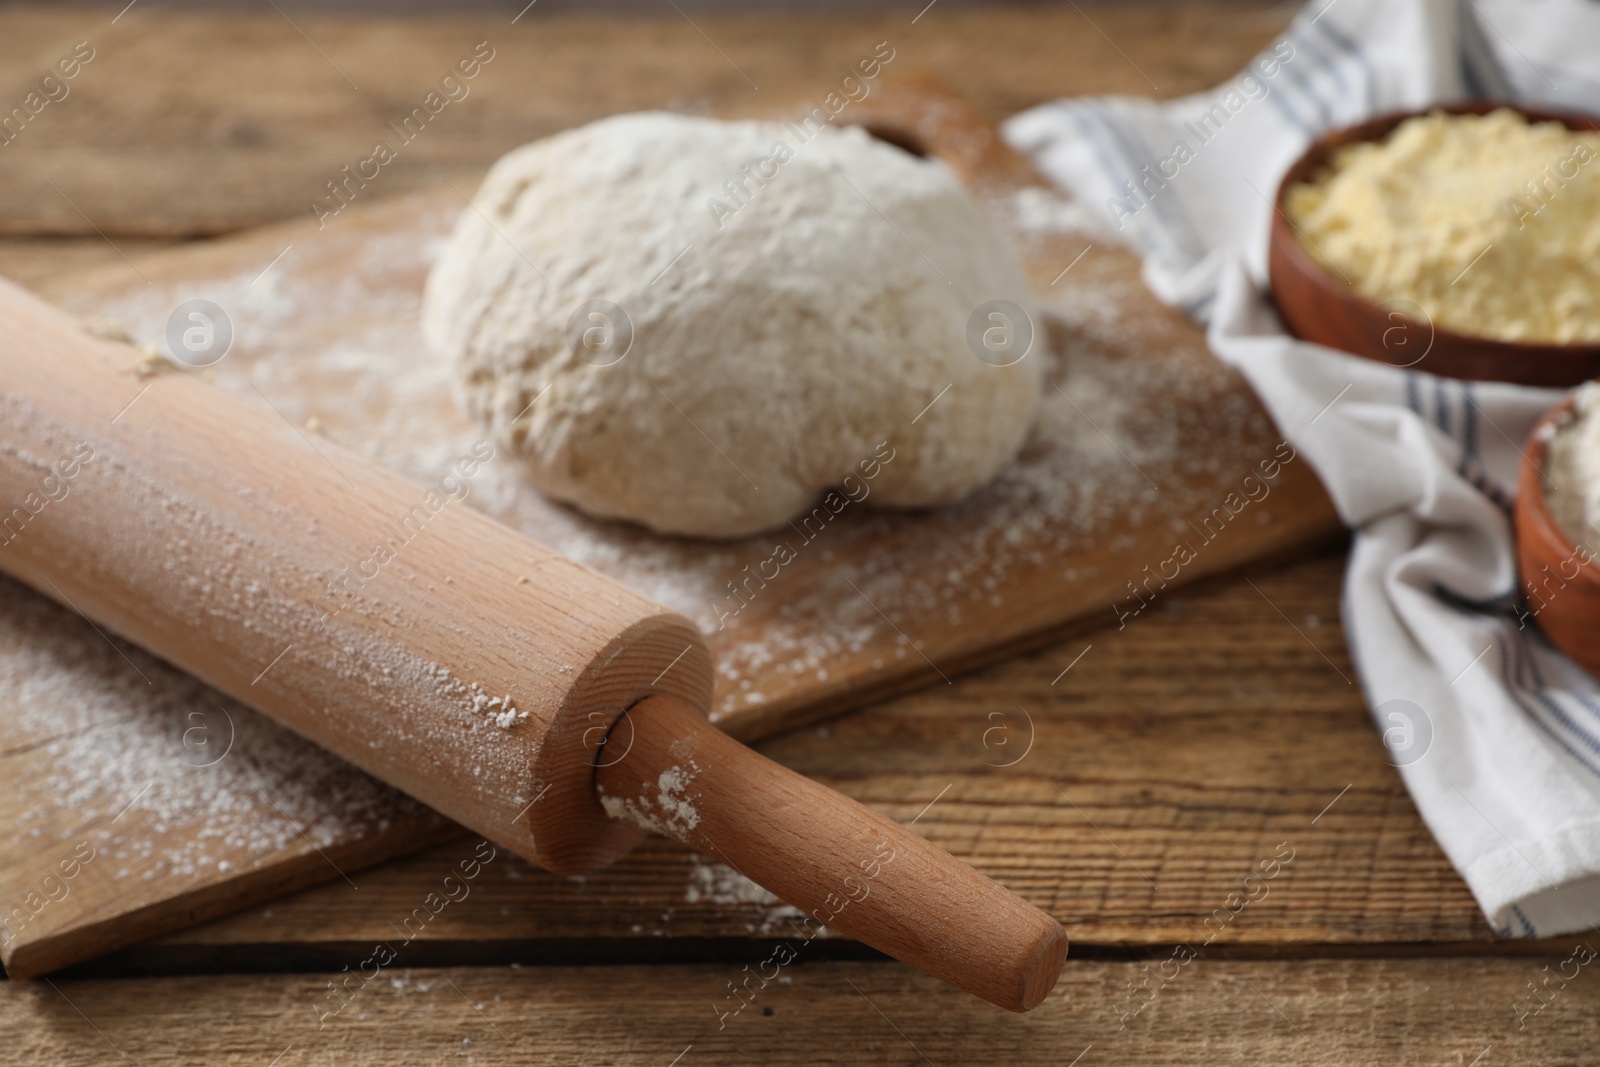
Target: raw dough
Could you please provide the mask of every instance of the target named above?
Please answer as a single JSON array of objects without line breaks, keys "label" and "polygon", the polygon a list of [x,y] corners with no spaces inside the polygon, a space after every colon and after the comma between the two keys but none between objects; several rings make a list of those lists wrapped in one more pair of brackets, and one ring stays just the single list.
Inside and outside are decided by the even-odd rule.
[{"label": "raw dough", "polygon": [[821,491],[843,484],[850,498],[908,507],[952,502],[989,480],[1020,448],[1035,414],[1044,341],[1018,256],[944,165],[922,160],[853,128],[724,122],[660,113],[618,116],[519,148],[496,163],[428,280],[423,323],[431,346],[457,363],[465,406],[526,463],[537,488],[598,516],[628,518],[661,532],[731,538],[778,526],[817,505]]}]

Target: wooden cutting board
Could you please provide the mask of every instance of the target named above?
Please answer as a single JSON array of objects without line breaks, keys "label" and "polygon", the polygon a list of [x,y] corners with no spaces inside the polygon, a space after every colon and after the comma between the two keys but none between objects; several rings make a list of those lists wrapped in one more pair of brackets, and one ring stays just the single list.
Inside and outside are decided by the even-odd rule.
[{"label": "wooden cutting board", "polygon": [[[599,522],[543,499],[522,481],[514,457],[496,457],[472,481],[468,502],[550,546],[691,616],[706,631],[718,668],[712,720],[737,737],[757,739],[900,689],[947,682],[953,673],[1079,625],[1136,622],[1175,586],[1330,538],[1339,524],[1314,475],[1289,452],[1242,380],[1208,355],[1201,331],[1143,288],[1135,255],[1094,230],[1094,216],[1059,196],[965,103],[930,86],[886,85],[839,117],[949,165],[1017,241],[1047,317],[1037,357],[1050,362],[1040,420],[1022,454],[991,486],[948,508],[906,513],[851,504],[823,523],[728,544],[661,538],[624,524]],[[326,878],[353,878],[360,867],[459,831],[441,818],[29,590],[0,579],[0,776],[13,785],[0,800],[0,955],[13,977],[33,975]],[[435,484],[482,436],[453,403],[449,369],[426,352],[418,328],[418,300],[427,270],[473,190],[452,186],[400,199],[359,199],[321,226],[308,217],[51,283],[45,295],[86,318],[117,323],[138,340],[162,344],[169,315],[184,300],[209,299],[225,310],[235,337],[227,358],[201,373],[305,430],[366,454],[424,484]]]}]

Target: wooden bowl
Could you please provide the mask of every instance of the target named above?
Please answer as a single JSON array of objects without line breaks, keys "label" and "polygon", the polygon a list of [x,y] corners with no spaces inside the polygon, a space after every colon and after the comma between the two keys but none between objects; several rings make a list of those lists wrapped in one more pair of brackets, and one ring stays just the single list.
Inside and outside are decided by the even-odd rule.
[{"label": "wooden bowl", "polygon": [[1569,397],[1546,414],[1533,429],[1524,449],[1514,513],[1519,580],[1528,602],[1523,624],[1536,621],[1549,640],[1592,675],[1600,677],[1600,568],[1587,550],[1574,544],[1554,519],[1546,498],[1545,479],[1550,440],[1556,429],[1572,419],[1576,398]]},{"label": "wooden bowl", "polygon": [[1503,381],[1537,386],[1569,387],[1600,376],[1600,344],[1543,344],[1506,342],[1460,333],[1432,324],[1415,304],[1400,299],[1381,304],[1363,295],[1302,248],[1286,212],[1287,192],[1293,185],[1313,179],[1340,147],[1354,142],[1381,140],[1405,119],[1439,110],[1452,114],[1485,114],[1504,105],[1535,121],[1557,121],[1574,130],[1600,131],[1600,121],[1592,116],[1488,102],[1476,102],[1388,114],[1322,136],[1289,168],[1277,190],[1269,247],[1269,280],[1278,310],[1290,332],[1297,338],[1389,364],[1458,379]]}]

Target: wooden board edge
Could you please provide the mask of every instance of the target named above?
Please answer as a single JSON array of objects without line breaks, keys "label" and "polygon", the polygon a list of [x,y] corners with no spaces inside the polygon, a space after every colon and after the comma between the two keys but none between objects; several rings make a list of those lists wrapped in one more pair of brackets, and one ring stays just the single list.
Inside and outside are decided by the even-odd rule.
[{"label": "wooden board edge", "polygon": [[7,976],[14,980],[34,978],[115,951],[308,888],[460,835],[463,829],[425,808],[417,825],[407,822],[393,824],[386,832],[345,845],[313,850],[261,869],[271,876],[229,879],[201,886],[133,910],[60,930],[43,931],[32,939],[24,933],[8,941],[0,953]]}]

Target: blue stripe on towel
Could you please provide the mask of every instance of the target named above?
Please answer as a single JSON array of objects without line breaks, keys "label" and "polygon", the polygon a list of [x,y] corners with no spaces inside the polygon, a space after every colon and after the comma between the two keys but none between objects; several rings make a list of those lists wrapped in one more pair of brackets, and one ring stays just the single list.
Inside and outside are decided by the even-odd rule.
[{"label": "blue stripe on towel", "polygon": [[[1137,186],[1143,167],[1156,164],[1143,146],[1130,141],[1117,118],[1105,110],[1104,105],[1094,101],[1083,101],[1078,112],[1080,127],[1095,143],[1097,156],[1105,160],[1117,155],[1128,170],[1128,178]],[[1157,190],[1153,196],[1146,190],[1142,201],[1155,215],[1158,224],[1153,229],[1166,246],[1170,257],[1191,265],[1204,257],[1205,249],[1188,216],[1182,212],[1181,205],[1171,202],[1175,197],[1161,195],[1166,190]],[[1115,185],[1115,169],[1108,173]],[[1158,174],[1162,181],[1170,185],[1170,180]]]},{"label": "blue stripe on towel", "polygon": [[1341,71],[1342,62],[1339,56],[1325,48],[1323,43],[1314,43],[1311,35],[1316,27],[1310,26],[1305,33],[1296,35],[1295,39],[1298,45],[1316,59],[1315,69],[1308,73],[1308,80],[1314,80],[1318,72],[1326,74],[1331,81],[1333,91],[1328,94],[1319,94],[1319,98],[1328,109],[1330,126],[1336,122],[1334,112],[1341,111],[1340,105],[1348,100],[1348,90],[1345,79]]},{"label": "blue stripe on towel", "polygon": [[[1519,690],[1536,701],[1585,748],[1600,754],[1600,742],[1569,715],[1551,698],[1540,677],[1532,654],[1526,647],[1526,639],[1519,640],[1512,634],[1511,645],[1521,653],[1518,657],[1517,681],[1510,681],[1512,697],[1527,712],[1527,706],[1516,696]],[[1534,715],[1533,720],[1566,752],[1577,762],[1599,778],[1600,769],[1559,734],[1540,716]],[[1532,684],[1521,681],[1525,666]]]},{"label": "blue stripe on towel", "polygon": [[1292,83],[1299,98],[1315,110],[1313,125],[1316,130],[1326,130],[1334,124],[1333,115],[1326,104],[1315,90],[1309,72],[1303,73],[1304,64],[1297,64],[1296,59],[1305,54],[1311,61],[1311,66],[1315,67],[1319,62],[1304,41],[1291,32],[1287,39],[1296,47],[1296,57],[1280,65],[1287,82]]},{"label": "blue stripe on towel", "polygon": [[[1600,704],[1594,696],[1588,695],[1579,690],[1574,689],[1570,690],[1557,690],[1558,695],[1566,696],[1591,716],[1600,722]],[[1535,679],[1538,680],[1536,672]]]},{"label": "blue stripe on towel", "polygon": [[1190,317],[1198,321],[1207,321],[1214,306],[1217,298],[1217,292],[1215,288],[1196,298],[1183,306],[1184,312]]},{"label": "blue stripe on towel", "polygon": [[1111,158],[1107,147],[1085,115],[1077,105],[1063,102],[1060,110],[1065,118],[1078,130],[1080,135],[1089,145],[1100,164],[1102,175],[1112,187],[1116,188],[1118,168],[1115,160]]},{"label": "blue stripe on towel", "polygon": [[1297,114],[1286,99],[1286,94],[1274,92],[1269,94],[1268,98],[1289,123],[1294,126],[1309,138],[1313,136],[1315,131],[1312,124]]},{"label": "blue stripe on towel", "polygon": [[1461,71],[1464,83],[1470,95],[1480,99],[1508,99],[1512,95],[1507,78],[1497,59],[1476,13],[1465,7],[1460,11],[1458,21]]},{"label": "blue stripe on towel", "polygon": [[[1495,622],[1490,640],[1500,659],[1500,675],[1507,693],[1528,719],[1579,765],[1600,779],[1600,766],[1579,750],[1538,710],[1529,704],[1528,698],[1549,712],[1549,717],[1559,723],[1585,748],[1600,755],[1600,742],[1550,698],[1526,643],[1537,638],[1518,632],[1507,632],[1505,622]],[[1476,612],[1474,607],[1444,590],[1435,590],[1435,600],[1459,615],[1471,618]]]},{"label": "blue stripe on towel", "polygon": [[1376,78],[1371,62],[1364,51],[1357,42],[1336,28],[1331,21],[1318,21],[1311,24],[1354,59],[1362,73],[1364,91],[1361,104],[1355,113],[1363,115],[1370,113],[1376,106]]}]

